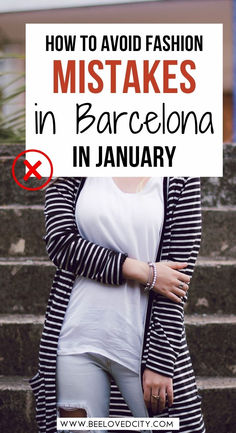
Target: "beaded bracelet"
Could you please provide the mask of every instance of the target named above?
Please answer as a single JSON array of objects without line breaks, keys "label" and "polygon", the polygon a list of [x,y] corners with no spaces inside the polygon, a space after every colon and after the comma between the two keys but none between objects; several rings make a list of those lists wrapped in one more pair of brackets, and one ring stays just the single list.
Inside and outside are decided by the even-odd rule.
[{"label": "beaded bracelet", "polygon": [[149,268],[148,280],[144,288],[144,291],[149,291],[150,289],[152,280],[151,279],[152,268],[150,265]]},{"label": "beaded bracelet", "polygon": [[[149,274],[148,281],[145,287],[144,286],[144,291],[146,292],[152,290],[155,285],[157,277],[157,270],[155,264],[152,262],[148,262],[149,268]],[[151,284],[150,277],[150,271],[152,267],[153,269],[153,279]]]}]

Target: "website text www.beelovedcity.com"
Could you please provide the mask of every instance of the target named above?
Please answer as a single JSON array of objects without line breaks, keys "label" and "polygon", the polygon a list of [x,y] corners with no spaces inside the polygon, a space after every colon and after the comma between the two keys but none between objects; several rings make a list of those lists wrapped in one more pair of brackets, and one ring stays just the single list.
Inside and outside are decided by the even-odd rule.
[{"label": "website text www.beelovedcity.com", "polygon": [[66,429],[75,430],[81,429],[86,430],[102,430],[106,429],[113,430],[124,430],[128,431],[131,430],[135,431],[156,429],[161,430],[179,430],[179,418],[161,418],[156,417],[150,418],[128,418],[92,418],[57,418],[57,429],[60,430],[68,430]]}]

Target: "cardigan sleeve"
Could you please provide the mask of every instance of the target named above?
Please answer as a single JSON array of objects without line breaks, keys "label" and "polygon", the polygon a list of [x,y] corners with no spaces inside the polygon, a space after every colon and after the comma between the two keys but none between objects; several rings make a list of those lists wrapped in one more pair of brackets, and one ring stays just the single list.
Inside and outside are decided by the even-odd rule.
[{"label": "cardigan sleeve", "polygon": [[71,272],[75,274],[93,279],[106,284],[120,285],[123,281],[122,272],[122,265],[128,254],[123,252],[116,251],[96,244],[82,237],[76,224],[75,217],[75,203],[76,191],[74,180],[69,178],[61,178],[47,188],[45,196],[45,208],[44,208],[46,232],[44,239],[46,243],[46,247],[49,257],[57,267]]},{"label": "cardigan sleeve", "polygon": [[[181,340],[185,338],[184,317],[184,306],[187,296],[185,296],[180,304],[174,302],[158,294],[154,294],[149,328],[147,335],[149,343],[148,353],[145,367],[153,371],[169,377],[173,377],[174,367],[176,359],[178,355],[181,344]],[[177,202],[174,205],[170,220],[170,230],[169,247],[167,259],[173,261],[187,262],[188,266],[182,272],[190,276],[192,276],[200,246],[201,234],[201,209],[200,178],[184,178],[184,185]]]}]

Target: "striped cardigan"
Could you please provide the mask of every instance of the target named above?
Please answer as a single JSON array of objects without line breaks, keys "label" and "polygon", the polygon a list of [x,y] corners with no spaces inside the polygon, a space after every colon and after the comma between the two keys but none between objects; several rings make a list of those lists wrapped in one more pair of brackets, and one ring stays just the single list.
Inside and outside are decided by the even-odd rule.
[{"label": "striped cardigan", "polygon": [[[104,284],[121,285],[123,281],[122,272],[122,265],[127,256],[125,252],[108,249],[81,237],[75,219],[75,204],[87,178],[60,178],[46,189],[45,211],[46,231],[45,239],[48,255],[57,268],[49,297],[40,345],[38,370],[34,377],[29,380],[36,399],[36,419],[40,433],[56,433],[57,410],[56,405],[56,369],[57,347],[61,328],[75,278],[78,275],[94,279]],[[161,416],[180,417],[180,433],[205,432],[201,409],[201,399],[198,392],[186,341],[184,322],[184,300],[179,304],[150,291],[145,326],[142,357],[140,364],[140,377],[145,368],[173,378],[174,400],[172,407],[165,409]],[[183,271],[191,277],[200,245],[201,229],[200,178],[173,177],[164,179],[163,186],[165,213],[161,239],[156,261],[165,260],[188,262],[188,267]],[[110,416],[132,416],[115,383],[111,383]]]}]

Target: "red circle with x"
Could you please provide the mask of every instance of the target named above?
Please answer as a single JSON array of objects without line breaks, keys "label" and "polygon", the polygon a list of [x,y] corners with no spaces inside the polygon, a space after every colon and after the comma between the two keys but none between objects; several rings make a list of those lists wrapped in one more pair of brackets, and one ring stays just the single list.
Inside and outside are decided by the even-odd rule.
[{"label": "red circle with x", "polygon": [[[32,149],[27,150],[23,151],[14,159],[12,167],[12,174],[15,181],[21,188],[28,190],[39,190],[46,186],[50,181],[52,177],[53,171],[53,167],[52,163],[50,159],[44,152],[38,150]],[[27,187],[20,182],[17,178],[15,172],[15,167],[17,162],[19,158],[29,152],[34,152],[38,153],[42,155],[48,160],[50,167],[50,174],[46,181],[41,185],[37,187],[33,188]],[[43,163],[39,160],[34,164],[29,163],[26,159],[23,162],[24,164],[29,170],[22,179],[26,182],[32,174],[40,180],[43,177],[38,173],[37,168]]]}]

